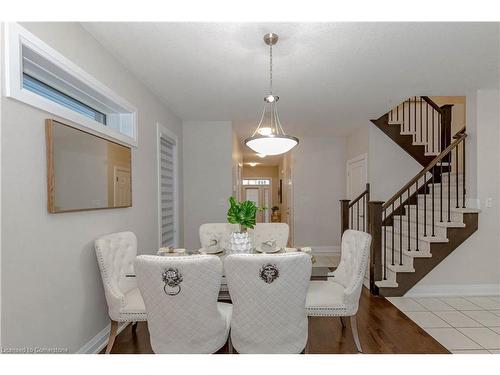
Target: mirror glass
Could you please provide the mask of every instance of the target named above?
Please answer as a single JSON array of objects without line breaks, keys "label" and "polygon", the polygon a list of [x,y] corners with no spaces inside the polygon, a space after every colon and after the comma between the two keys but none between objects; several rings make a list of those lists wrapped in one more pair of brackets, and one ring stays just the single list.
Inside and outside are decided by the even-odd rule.
[{"label": "mirror glass", "polygon": [[53,120],[47,120],[46,125],[48,168],[48,211],[54,213],[109,208],[130,207],[132,203],[131,182],[131,149],[127,147],[77,129]]}]

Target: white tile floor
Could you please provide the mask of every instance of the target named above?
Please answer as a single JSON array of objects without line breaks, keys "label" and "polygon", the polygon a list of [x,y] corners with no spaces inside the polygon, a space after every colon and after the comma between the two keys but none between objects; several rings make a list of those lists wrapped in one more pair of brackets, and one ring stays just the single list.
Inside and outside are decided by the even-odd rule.
[{"label": "white tile floor", "polygon": [[484,297],[447,297],[425,298],[391,297],[387,299],[450,351],[457,354],[468,354],[473,353],[477,354],[486,353],[500,354],[500,296],[486,296]]}]

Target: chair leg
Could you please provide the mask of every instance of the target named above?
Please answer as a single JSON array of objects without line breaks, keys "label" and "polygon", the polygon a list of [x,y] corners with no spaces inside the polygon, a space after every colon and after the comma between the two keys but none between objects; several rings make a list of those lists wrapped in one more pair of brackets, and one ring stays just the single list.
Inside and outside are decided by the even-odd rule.
[{"label": "chair leg", "polygon": [[132,332],[135,333],[137,329],[138,322],[136,321],[132,323]]},{"label": "chair leg", "polygon": [[112,348],[117,334],[118,323],[117,321],[111,320],[111,326],[109,338],[107,347],[105,353],[106,354],[110,354]]},{"label": "chair leg", "polygon": [[344,317],[340,316],[340,320],[342,327],[342,329],[345,329],[346,327],[345,320],[344,322]]},{"label": "chair leg", "polygon": [[308,334],[307,338],[306,345],[303,352],[305,353],[303,354],[309,354],[310,352],[310,329],[311,317],[308,316]]},{"label": "chair leg", "polygon": [[350,320],[351,328],[353,336],[357,349],[358,353],[362,353],[362,349],[359,338],[358,332],[356,315],[354,315],[350,317]]},{"label": "chair leg", "polygon": [[234,354],[231,338],[231,336],[229,332],[228,341],[228,354]]}]

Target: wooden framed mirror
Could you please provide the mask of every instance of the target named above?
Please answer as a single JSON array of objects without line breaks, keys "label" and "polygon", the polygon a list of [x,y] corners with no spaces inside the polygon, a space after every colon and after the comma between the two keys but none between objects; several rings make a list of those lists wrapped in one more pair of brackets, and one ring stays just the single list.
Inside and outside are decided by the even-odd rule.
[{"label": "wooden framed mirror", "polygon": [[48,202],[48,212],[57,213],[128,207],[132,207],[131,152],[130,148],[65,124],[53,119],[47,119],[45,124],[46,136],[47,170]]}]

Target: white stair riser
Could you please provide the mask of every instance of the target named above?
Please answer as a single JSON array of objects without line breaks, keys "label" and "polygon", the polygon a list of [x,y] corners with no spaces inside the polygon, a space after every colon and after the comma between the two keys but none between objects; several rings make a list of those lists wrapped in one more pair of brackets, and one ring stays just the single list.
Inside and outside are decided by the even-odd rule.
[{"label": "white stair riser", "polygon": [[[443,222],[440,217],[435,217],[433,222],[431,216],[427,215],[425,222],[423,216],[424,215],[419,215],[418,220],[417,219],[413,211],[411,211],[409,219],[411,223],[416,225],[418,223],[419,227],[423,230],[424,226],[428,227],[433,225],[437,227],[450,228],[462,228],[465,226],[464,223],[456,222],[451,221],[451,216],[448,223],[447,216],[443,211]],[[408,216],[402,216],[403,222],[408,223]]]},{"label": "white stair riser", "polygon": [[[438,191],[435,191],[434,196],[434,204],[437,205],[443,202],[443,205],[447,207],[448,203],[448,196],[450,199],[450,204],[452,208],[456,208],[457,203],[457,199],[456,192],[453,192],[450,194],[443,192],[442,196]],[[426,206],[432,205],[432,194],[428,194],[427,196],[420,194],[418,196],[419,202],[419,206],[421,201],[423,206],[424,200],[427,199]],[[458,198],[458,203],[459,207],[457,208],[462,208],[463,202],[463,195],[459,193]]]},{"label": "white stair riser", "polygon": [[[399,265],[400,261],[400,256],[404,266],[406,266],[410,268],[413,268],[413,257],[408,256],[404,256],[407,251],[408,250],[403,250],[400,254],[399,250],[394,249],[394,262]],[[385,248],[385,250],[389,264],[390,263],[392,262],[392,250],[389,246]],[[384,247],[382,243],[382,263],[384,260]]]},{"label": "white stair riser", "polygon": [[[447,172],[443,172],[441,178],[442,178],[442,182],[447,184],[449,180],[450,182],[450,184],[456,184],[457,182],[457,178],[455,174],[453,173],[449,174],[451,175],[449,177]],[[463,176],[464,175],[460,174],[458,176],[458,183],[459,185],[463,184]]]},{"label": "white stair riser", "polygon": [[[442,243],[447,243],[448,241],[447,237],[438,236],[436,232],[435,231],[434,236],[432,236],[432,232],[428,233],[427,232],[427,236],[423,236],[423,231],[421,234],[419,230],[418,238],[419,240],[419,244],[420,242],[427,243],[435,243],[433,242]],[[396,226],[395,231],[395,236],[397,233],[398,237],[401,232],[403,237],[404,238],[408,238],[408,235],[407,228],[403,226],[403,230],[401,231]],[[416,233],[414,232],[410,232],[409,238],[410,237],[412,241],[416,241]]]},{"label": "white stair riser", "polygon": [[[394,233],[394,246],[395,250],[399,251],[400,245],[400,233],[402,234],[402,242],[403,250],[408,250],[408,236],[403,232],[399,232],[395,230]],[[429,242],[420,240],[418,242],[418,247],[419,251],[422,251],[426,253],[430,253],[430,249],[431,247]],[[391,227],[387,227],[386,234],[387,241],[389,249],[392,245],[392,234]],[[410,251],[416,251],[417,247],[417,242],[415,238],[410,236]],[[382,230],[382,244],[383,242],[384,233]]]},{"label": "white stair riser", "polygon": [[[401,255],[403,263],[403,267],[407,267],[409,270],[413,270],[413,258],[404,256],[404,250]],[[395,250],[394,255],[394,264],[399,266],[400,262],[400,257],[399,250],[397,253]],[[387,249],[387,255],[388,265],[392,264],[392,251],[389,249]],[[382,264],[384,264],[383,260],[382,259]],[[394,271],[393,269],[390,270]]]},{"label": "white stair riser", "polygon": [[[418,211],[419,224],[424,222],[424,214],[423,205],[419,205],[419,209],[417,211],[416,206],[412,206],[410,209],[411,220],[414,221],[416,220],[415,212]],[[435,222],[440,222],[440,211],[438,210],[431,211],[431,207],[427,206],[425,218],[426,217],[427,224],[432,223],[432,213],[434,213],[434,218]],[[450,214],[450,221],[457,223],[463,223],[463,214],[461,213],[451,211]],[[447,220],[447,210],[443,212],[443,220]]]},{"label": "white stair riser", "polygon": [[376,281],[375,283],[377,287],[382,288],[389,288],[387,287],[393,288],[397,288],[398,286],[399,285],[395,282],[381,281]]},{"label": "white stair riser", "polygon": [[[438,112],[434,110],[424,101],[410,102],[406,101],[393,109],[389,114],[388,120],[390,125],[400,126],[400,131],[403,135],[408,134],[413,135],[413,142],[426,143],[426,151],[435,153],[439,153],[439,141],[440,136],[439,129],[439,117]],[[434,129],[432,125],[434,119]],[[403,111],[404,113],[404,122],[403,119]]]},{"label": "white stair riser", "polygon": [[[418,251],[423,255],[420,257],[412,256],[419,252],[413,251],[409,251],[405,248],[400,252],[400,250],[395,248],[394,251],[394,258],[395,264],[400,264],[400,255],[401,255],[403,265],[412,269],[414,268],[413,264],[415,258],[429,258],[431,257],[429,253],[421,250]],[[389,262],[392,263],[392,251],[391,244],[392,243],[388,242],[387,247],[384,248],[384,245],[382,242],[382,259],[384,259],[384,249],[386,254]],[[398,245],[399,248],[399,242]],[[405,244],[402,245],[405,246]],[[411,253],[412,255],[409,255]],[[395,246],[396,248],[396,243]]]},{"label": "white stair riser", "polygon": [[[432,185],[434,185],[434,187],[435,191],[440,190],[441,183],[437,182],[435,183],[428,183],[428,188],[429,192],[432,188]],[[456,189],[457,184],[455,179],[451,179],[449,184],[450,188]],[[443,190],[448,189],[448,180],[443,180]],[[460,180],[458,184],[459,189],[463,190],[463,182]]]},{"label": "white stair riser", "polygon": [[[435,225],[434,228],[434,232],[435,236],[443,238],[447,238],[447,228],[439,227]],[[416,224],[410,221],[410,237],[416,237],[416,228],[417,228]],[[426,224],[426,236],[432,236],[432,224]],[[424,228],[423,224],[419,223],[418,228],[418,233],[419,237],[424,235]],[[407,222],[403,221],[402,226],[403,224],[403,231],[407,234],[408,226]],[[397,231],[400,227],[400,223],[399,220],[395,220],[394,226]]]},{"label": "white stair riser", "polygon": [[[386,270],[386,279],[390,281],[396,282],[396,275],[397,273],[393,271],[388,268]],[[384,275],[384,267],[382,267],[382,278]]]}]

